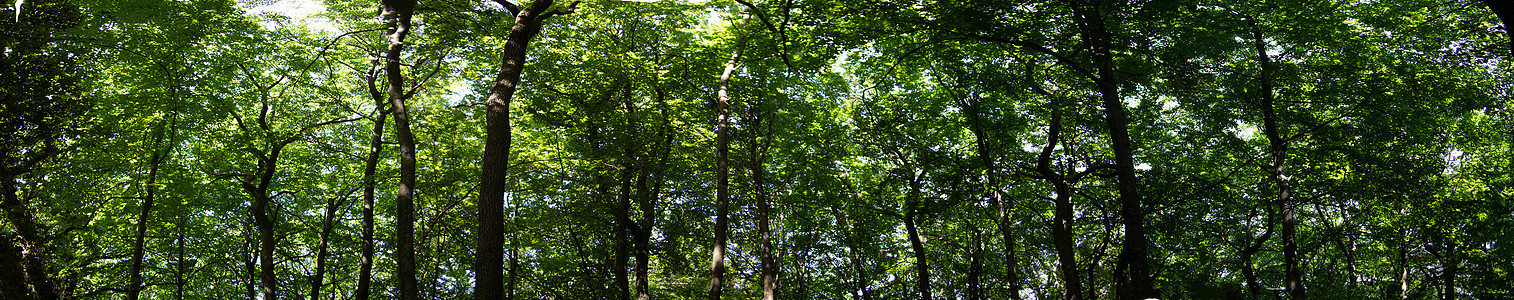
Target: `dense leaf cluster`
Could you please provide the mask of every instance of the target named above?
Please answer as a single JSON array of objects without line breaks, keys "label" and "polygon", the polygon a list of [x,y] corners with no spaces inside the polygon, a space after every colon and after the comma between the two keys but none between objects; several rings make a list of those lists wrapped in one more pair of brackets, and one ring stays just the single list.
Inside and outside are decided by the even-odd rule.
[{"label": "dense leaf cluster", "polygon": [[[920,0],[418,1],[31,0],[0,15],[0,299],[368,299],[372,298],[671,299],[717,298],[854,299],[1509,299],[1514,289],[1514,61],[1507,6],[1498,1]],[[272,11],[296,1],[320,11]]]}]

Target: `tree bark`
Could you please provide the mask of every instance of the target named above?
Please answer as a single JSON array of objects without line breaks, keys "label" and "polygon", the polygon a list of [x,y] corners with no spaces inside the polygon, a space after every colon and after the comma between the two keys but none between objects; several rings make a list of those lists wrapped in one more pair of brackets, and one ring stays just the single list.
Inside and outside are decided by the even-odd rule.
[{"label": "tree bark", "polygon": [[401,66],[402,53],[407,35],[411,29],[411,20],[417,0],[382,0],[381,5],[388,24],[388,45],[386,53],[385,70],[387,81],[387,95],[394,117],[396,137],[400,152],[400,175],[396,195],[396,253],[399,300],[412,300],[418,297],[418,286],[415,273],[414,226],[414,200],[413,195],[416,173],[415,159],[416,149],[406,104],[405,84]]},{"label": "tree bark", "polygon": [[[729,88],[729,82],[738,66],[746,41],[744,34],[738,29],[736,49],[726,64],[718,82],[716,110],[716,198],[716,220],[711,262],[711,278],[707,289],[708,293],[707,300],[719,300],[723,293],[723,282],[725,270],[724,259],[728,227],[728,202],[729,198],[728,189],[729,182],[728,173],[728,132],[729,106],[731,99]],[[750,21],[750,15],[744,17],[742,29]]]},{"label": "tree bark", "polygon": [[967,222],[972,236],[971,244],[966,246],[969,257],[969,266],[967,274],[967,289],[968,299],[973,300],[981,300],[983,296],[981,280],[983,267],[980,259],[986,249],[983,244],[981,232],[979,228],[974,224]]},{"label": "tree bark", "polygon": [[636,110],[633,96],[634,88],[628,85],[623,92],[622,108],[624,115],[624,124],[620,131],[622,146],[621,166],[619,179],[620,189],[614,212],[616,225],[615,232],[616,238],[615,243],[613,267],[615,276],[616,299],[629,300],[631,294],[630,279],[630,249],[633,242],[630,236],[632,231],[638,231],[630,218],[630,207],[633,200],[632,186],[636,178],[635,174],[641,172],[641,166],[636,165],[637,145],[636,123],[634,117]]},{"label": "tree bark", "polygon": [[650,170],[650,174],[646,171],[641,175],[643,179],[651,176],[652,186],[651,190],[646,190],[645,181],[639,180],[638,185],[641,189],[647,191],[642,196],[640,206],[642,210],[642,214],[638,233],[636,237],[636,249],[637,263],[635,267],[637,276],[636,289],[636,300],[649,300],[649,278],[650,240],[657,216],[656,206],[663,184],[663,177],[671,151],[674,137],[667,109],[666,96],[660,85],[654,88],[663,119],[659,136],[663,138],[662,144],[655,148],[658,156],[658,164],[655,169]]},{"label": "tree bark", "polygon": [[0,299],[31,299],[32,297],[26,282],[26,275],[24,271],[23,261],[21,251],[17,245],[18,238],[6,231],[0,231]]},{"label": "tree bark", "polygon": [[317,248],[316,264],[314,268],[314,273],[311,277],[311,288],[309,300],[319,300],[324,281],[326,262],[329,255],[329,240],[334,226],[337,209],[342,205],[343,199],[347,195],[342,195],[337,198],[328,201],[322,222],[322,228],[319,237]]},{"label": "tree bark", "polygon": [[[554,0],[538,0],[516,12],[516,20],[503,48],[500,70],[495,79],[485,103],[486,134],[485,148],[481,162],[480,190],[478,204],[478,235],[475,256],[475,278],[474,299],[510,299],[504,291],[504,255],[503,196],[506,191],[511,145],[511,131],[509,106],[520,80],[525,64],[528,43],[541,31],[544,21],[555,15],[571,13],[579,2],[575,1],[564,11],[545,11],[553,4]],[[513,10],[515,6],[503,0],[498,1]]]},{"label": "tree bark", "polygon": [[254,225],[258,230],[258,238],[259,250],[258,254],[260,287],[259,291],[264,299],[276,299],[276,292],[278,284],[275,271],[275,262],[273,257],[277,244],[277,239],[275,235],[276,223],[269,214],[273,196],[268,194],[274,176],[276,172],[278,160],[283,148],[296,140],[288,139],[273,144],[267,154],[254,150],[258,163],[256,184],[250,180],[241,182],[243,189],[254,199],[249,208],[253,217]]},{"label": "tree bark", "polygon": [[1082,298],[1082,285],[1080,271],[1077,263],[1075,243],[1073,235],[1074,221],[1073,206],[1071,200],[1073,191],[1070,184],[1059,174],[1052,169],[1052,159],[1053,151],[1060,142],[1060,136],[1062,128],[1062,119],[1057,102],[1053,101],[1049,104],[1051,117],[1048,122],[1047,143],[1042,148],[1037,159],[1037,170],[1041,178],[1050,182],[1054,189],[1054,217],[1052,226],[1053,244],[1058,256],[1059,267],[1064,286],[1064,300],[1077,300]]},{"label": "tree bark", "polygon": [[1097,69],[1096,85],[1100,94],[1111,139],[1111,148],[1115,151],[1116,170],[1119,186],[1120,215],[1124,226],[1124,238],[1114,274],[1117,299],[1139,299],[1154,298],[1156,294],[1150,272],[1144,224],[1145,212],[1141,209],[1142,201],[1136,176],[1132,142],[1128,130],[1128,119],[1115,76],[1115,70],[1109,38],[1105,25],[1103,6],[1099,3],[1089,3],[1078,0],[1073,5],[1075,14],[1079,16],[1079,26]]},{"label": "tree bark", "polygon": [[986,186],[989,198],[991,198],[996,206],[998,214],[996,224],[1003,241],[1006,275],[1010,292],[1010,299],[1019,300],[1021,287],[1017,265],[1016,242],[1009,217],[1010,211],[1014,204],[1006,202],[1002,195],[998,181],[996,159],[989,149],[992,138],[982,120],[982,102],[969,100],[963,102],[966,109],[971,131],[975,139],[975,146],[979,157],[985,168]]},{"label": "tree bark", "polygon": [[1461,261],[1458,252],[1457,246],[1453,244],[1448,244],[1445,249],[1442,266],[1442,289],[1441,300],[1454,300],[1457,296],[1455,284],[1457,274],[1460,270]]},{"label": "tree bark", "polygon": [[[778,277],[778,270],[772,250],[772,235],[770,226],[771,208],[765,184],[765,171],[764,162],[766,155],[767,143],[771,142],[771,130],[765,130],[762,116],[765,112],[763,106],[765,101],[760,97],[754,97],[753,110],[749,127],[753,133],[749,147],[749,168],[751,173],[757,205],[757,227],[759,238],[758,244],[760,265],[759,269],[762,286],[762,300],[774,300]],[[767,139],[760,139],[760,135],[767,135]]]},{"label": "tree bark", "polygon": [[1287,141],[1283,139],[1276,111],[1276,103],[1271,74],[1272,64],[1271,57],[1267,52],[1266,43],[1262,34],[1256,27],[1255,21],[1251,19],[1253,30],[1252,41],[1261,65],[1261,107],[1263,114],[1263,131],[1269,142],[1269,152],[1271,159],[1269,172],[1276,186],[1276,202],[1280,206],[1282,231],[1281,236],[1284,245],[1285,281],[1284,286],[1291,299],[1305,299],[1305,293],[1302,285],[1296,237],[1295,205],[1291,197],[1291,181],[1287,174]]},{"label": "tree bark", "polygon": [[928,300],[933,299],[930,283],[931,282],[928,261],[923,243],[919,235],[916,220],[918,212],[922,205],[920,201],[922,185],[920,181],[923,174],[912,174],[910,181],[910,190],[907,197],[902,218],[907,232],[915,262],[916,276],[915,280],[917,292],[922,300]]},{"label": "tree bark", "polygon": [[5,169],[0,171],[7,173],[0,177],[0,210],[3,210],[14,232],[13,240],[7,241],[15,243],[10,248],[19,250],[19,255],[26,275],[25,282],[30,285],[32,294],[38,299],[50,300],[60,298],[53,282],[50,273],[47,269],[45,243],[40,232],[41,225],[36,222],[27,202],[19,197],[15,178],[20,174],[14,174]]},{"label": "tree bark", "polygon": [[[168,140],[166,147],[160,152],[154,148],[149,164],[149,168],[146,182],[143,187],[146,191],[139,210],[133,247],[133,254],[130,273],[130,279],[127,294],[127,300],[140,300],[140,294],[143,288],[142,267],[145,256],[145,247],[148,225],[155,199],[157,176],[161,165],[172,153],[176,145],[177,113],[171,113],[167,130],[164,134]],[[164,136],[160,135],[154,138],[154,146],[159,147],[165,147]]]},{"label": "tree bark", "polygon": [[379,93],[375,85],[376,74],[371,73],[368,81],[370,93],[375,102],[374,112],[375,112],[374,122],[370,136],[369,151],[365,161],[363,181],[364,185],[363,198],[362,235],[359,274],[355,295],[357,300],[368,300],[371,292],[372,270],[374,251],[374,209],[376,182],[376,169],[383,147],[383,136],[384,126],[389,111],[384,109],[386,100],[384,96]]}]

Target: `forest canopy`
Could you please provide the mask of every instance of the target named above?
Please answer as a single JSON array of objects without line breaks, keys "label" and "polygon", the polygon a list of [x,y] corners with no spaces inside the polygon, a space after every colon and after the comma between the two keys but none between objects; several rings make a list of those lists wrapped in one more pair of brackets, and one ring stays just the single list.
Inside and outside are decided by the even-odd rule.
[{"label": "forest canopy", "polygon": [[1514,6],[1500,0],[662,0],[16,0],[0,14],[0,299],[1303,299],[1510,299],[1514,293],[1514,140]]}]

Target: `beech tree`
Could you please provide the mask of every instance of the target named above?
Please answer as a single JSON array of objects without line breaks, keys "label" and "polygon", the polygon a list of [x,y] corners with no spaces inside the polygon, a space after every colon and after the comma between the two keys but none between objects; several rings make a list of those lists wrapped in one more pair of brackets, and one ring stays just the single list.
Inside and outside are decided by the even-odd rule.
[{"label": "beech tree", "polygon": [[0,131],[0,299],[349,299],[718,299],[722,298],[931,299],[1503,299],[1509,291],[1511,205],[1511,47],[1505,10],[1498,1],[966,1],[792,0],[534,1],[130,1],[35,0],[1,8]]}]

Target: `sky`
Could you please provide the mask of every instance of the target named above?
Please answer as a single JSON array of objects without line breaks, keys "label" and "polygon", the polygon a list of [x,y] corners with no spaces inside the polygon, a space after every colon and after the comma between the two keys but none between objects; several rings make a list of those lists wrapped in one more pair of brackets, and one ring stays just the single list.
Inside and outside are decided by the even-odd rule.
[{"label": "sky", "polygon": [[[273,0],[264,5],[258,5],[245,2],[243,7],[250,14],[272,13],[287,16],[294,20],[302,20],[312,28],[328,32],[337,32],[338,30],[334,23],[326,18],[317,15],[325,10],[325,5],[318,0]],[[270,27],[277,27],[277,24],[270,22],[263,22],[264,25]]]}]

